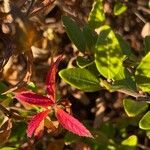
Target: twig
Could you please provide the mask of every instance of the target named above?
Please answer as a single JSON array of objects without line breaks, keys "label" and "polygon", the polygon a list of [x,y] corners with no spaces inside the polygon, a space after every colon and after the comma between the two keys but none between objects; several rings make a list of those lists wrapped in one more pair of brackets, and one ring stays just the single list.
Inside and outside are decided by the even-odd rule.
[{"label": "twig", "polygon": [[4,114],[5,116],[10,117],[11,115],[9,111],[3,106],[0,104],[0,109]]},{"label": "twig", "polygon": [[57,6],[61,9],[62,9],[63,12],[67,13],[67,15],[68,15],[74,19],[80,26],[83,26],[85,24],[84,20],[81,20],[79,15],[75,12],[76,11],[71,9],[61,0],[57,0],[56,3]]},{"label": "twig", "polygon": [[27,17],[28,16],[35,2],[35,0],[31,0],[31,3],[26,13]]},{"label": "twig", "polygon": [[142,6],[138,6],[138,8],[137,9],[147,13],[150,14],[150,9],[146,8]]},{"label": "twig", "polygon": [[0,109],[3,113],[3,114],[9,118],[12,118],[18,120],[24,120],[25,118],[16,114],[12,112],[7,110],[4,106],[0,104]]},{"label": "twig", "polygon": [[150,148],[144,145],[140,144],[138,144],[138,147],[144,150],[150,150]]},{"label": "twig", "polygon": [[55,2],[55,0],[44,0],[40,5],[39,7],[34,8],[34,10],[28,15],[31,17],[37,14],[38,13],[39,13],[46,7],[47,7]]},{"label": "twig", "polygon": [[147,22],[145,18],[139,13],[136,11],[134,13],[139,19],[145,23]]}]

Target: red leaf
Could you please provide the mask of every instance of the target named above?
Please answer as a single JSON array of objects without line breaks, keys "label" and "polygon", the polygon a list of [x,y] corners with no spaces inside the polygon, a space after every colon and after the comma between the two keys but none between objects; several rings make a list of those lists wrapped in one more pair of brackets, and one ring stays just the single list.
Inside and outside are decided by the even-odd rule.
[{"label": "red leaf", "polygon": [[56,116],[58,120],[63,127],[71,132],[80,136],[91,137],[91,138],[93,137],[89,131],[87,130],[85,126],[76,119],[61,109],[59,108],[57,108],[56,112]]},{"label": "red leaf", "polygon": [[58,70],[58,66],[61,60],[62,60],[62,56],[59,56],[57,60],[54,62],[52,62],[50,69],[47,76],[46,81],[47,91],[50,97],[53,101],[55,101],[56,87],[56,74]]},{"label": "red leaf", "polygon": [[15,98],[19,100],[20,102],[24,102],[35,105],[40,106],[47,107],[53,104],[53,101],[47,97],[45,96],[39,95],[35,93],[26,91],[26,92],[17,93],[15,96]]},{"label": "red leaf", "polygon": [[[28,125],[27,131],[27,135],[28,137],[32,137],[32,136],[35,131],[35,136],[39,136],[37,135],[42,133],[40,132],[43,130],[44,126],[43,121],[46,117],[50,111],[51,110],[48,110],[41,112],[32,117],[32,118]],[[40,129],[39,127],[40,125]]]},{"label": "red leaf", "polygon": [[42,136],[44,129],[44,121],[43,119],[35,130],[34,133],[34,138],[35,136],[37,140],[38,139]]}]

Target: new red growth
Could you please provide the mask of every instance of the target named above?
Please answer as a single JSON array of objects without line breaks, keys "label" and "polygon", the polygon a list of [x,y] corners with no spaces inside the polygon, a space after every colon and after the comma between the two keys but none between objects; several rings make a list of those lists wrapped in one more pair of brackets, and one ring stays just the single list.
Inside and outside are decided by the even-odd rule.
[{"label": "new red growth", "polygon": [[39,106],[43,108],[43,111],[39,113],[38,113],[34,116],[33,116],[28,125],[27,131],[27,135],[28,137],[32,137],[34,135],[35,137],[39,137],[42,135],[44,128],[45,124],[45,119],[49,117],[48,116],[51,111],[55,111],[55,115],[59,123],[66,129],[71,132],[80,136],[91,137],[93,137],[89,131],[87,130],[85,126],[72,116],[62,109],[62,107],[61,102],[57,103],[56,100],[56,74],[58,70],[58,66],[61,60],[62,60],[62,56],[60,56],[56,61],[51,63],[51,66],[47,76],[46,82],[47,96],[40,95],[29,91],[25,91],[15,94],[15,98],[19,100],[22,104],[34,105]]}]

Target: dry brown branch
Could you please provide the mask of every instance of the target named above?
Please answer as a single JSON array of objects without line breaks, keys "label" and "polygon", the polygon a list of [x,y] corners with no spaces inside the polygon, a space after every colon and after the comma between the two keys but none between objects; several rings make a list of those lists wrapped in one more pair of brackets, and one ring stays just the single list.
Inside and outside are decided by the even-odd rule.
[{"label": "dry brown branch", "polygon": [[42,10],[50,5],[51,5],[56,1],[54,0],[45,0],[41,3],[37,4],[37,6],[33,7],[33,8],[29,14],[30,18],[31,17],[40,13]]},{"label": "dry brown branch", "polygon": [[11,111],[7,110],[4,106],[0,104],[0,111],[2,111],[4,115],[8,117],[8,118],[12,118],[18,120],[24,120],[25,118],[21,116],[20,116],[17,114]]}]

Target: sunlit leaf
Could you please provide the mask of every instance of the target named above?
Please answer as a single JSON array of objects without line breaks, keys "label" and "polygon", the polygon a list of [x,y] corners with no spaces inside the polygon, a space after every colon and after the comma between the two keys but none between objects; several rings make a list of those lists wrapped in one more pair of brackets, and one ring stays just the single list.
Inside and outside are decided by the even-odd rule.
[{"label": "sunlit leaf", "polygon": [[114,7],[114,13],[116,16],[120,15],[126,11],[127,10],[127,6],[124,4],[117,2]]},{"label": "sunlit leaf", "polygon": [[150,60],[150,51],[141,61],[136,70],[135,75],[136,82],[140,88],[141,88],[143,92],[150,92],[150,66],[149,68]]},{"label": "sunlit leaf", "polygon": [[62,79],[69,84],[81,90],[86,91],[93,92],[91,91],[96,91],[100,90],[99,78],[93,74],[88,70],[83,68],[84,69],[78,68],[68,68],[70,69],[65,69],[60,71],[59,74]]},{"label": "sunlit leaf", "polygon": [[56,100],[56,74],[58,70],[58,66],[61,60],[62,60],[62,56],[59,56],[56,61],[51,63],[50,69],[47,75],[46,82],[46,84],[47,92],[50,98],[53,102]]},{"label": "sunlit leaf", "polygon": [[142,129],[146,130],[150,130],[150,111],[148,111],[142,118],[139,123],[139,127]]},{"label": "sunlit leaf", "polygon": [[9,147],[2,147],[4,148],[0,148],[0,150],[19,150],[17,148]]},{"label": "sunlit leaf", "polygon": [[64,25],[67,33],[72,42],[73,42],[78,49],[79,50],[82,52],[84,52],[86,48],[86,42],[82,31],[79,27],[73,20],[66,16],[63,16],[62,19]]},{"label": "sunlit leaf", "polygon": [[[121,144],[125,146],[133,147],[137,146],[138,142],[138,139],[136,135],[131,135],[131,136],[124,140],[123,140]],[[127,149],[130,150],[130,149],[131,148]]]},{"label": "sunlit leaf", "polygon": [[95,0],[95,3],[94,1],[92,9],[89,15],[88,22],[90,27],[95,28],[96,28],[100,27],[101,23],[105,21],[105,15],[103,5],[103,0]]},{"label": "sunlit leaf", "polygon": [[28,85],[28,87],[26,87],[34,92],[37,92],[37,88],[38,89],[36,85],[32,82],[29,82]]},{"label": "sunlit leaf", "polygon": [[99,35],[97,42],[95,46],[95,62],[98,70],[102,75],[108,79],[113,79],[115,76],[119,71],[122,66],[123,58],[124,58],[123,55],[122,51],[117,38],[116,37],[114,33],[109,26],[103,26]]},{"label": "sunlit leaf", "polygon": [[[34,133],[35,131],[36,133],[36,137],[37,136],[38,136],[40,135],[37,135],[39,133],[40,134],[41,134],[41,129],[43,132],[44,127],[44,124],[42,123],[50,111],[51,110],[48,110],[41,112],[32,117],[32,118],[28,125],[27,131],[27,135],[28,137],[32,137],[32,136]],[[40,125],[40,130],[37,128],[39,128]],[[41,126],[41,122],[42,124],[43,126]],[[38,132],[36,131],[38,129]]]},{"label": "sunlit leaf", "polygon": [[48,106],[53,104],[53,101],[47,97],[45,96],[34,93],[33,92],[25,91],[26,92],[22,92],[15,94],[15,98],[19,100],[20,102],[24,102],[29,104],[34,105],[46,107],[48,107]]},{"label": "sunlit leaf", "polygon": [[80,136],[91,137],[91,138],[93,137],[90,132],[86,129],[86,127],[75,118],[70,115],[61,109],[57,109],[56,112],[56,116],[59,122],[63,127],[71,132]]},{"label": "sunlit leaf", "polygon": [[147,107],[148,109],[148,104],[145,102],[140,102],[130,99],[124,99],[123,103],[125,111],[126,112],[128,116],[133,117],[134,117],[140,114],[145,111],[146,111]]}]

